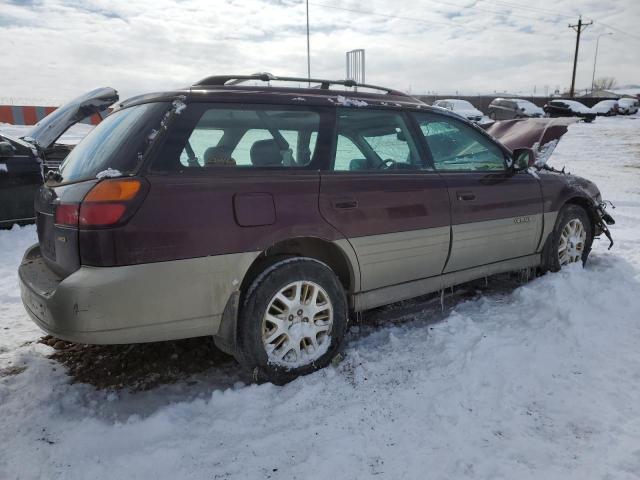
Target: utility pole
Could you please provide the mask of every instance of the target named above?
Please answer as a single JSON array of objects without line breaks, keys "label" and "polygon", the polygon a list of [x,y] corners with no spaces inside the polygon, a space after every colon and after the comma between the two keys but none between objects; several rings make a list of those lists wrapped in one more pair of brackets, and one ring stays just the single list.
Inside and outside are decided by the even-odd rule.
[{"label": "utility pole", "polygon": [[593,24],[593,20],[587,23],[583,23],[580,15],[579,20],[577,25],[569,25],[569,27],[573,29],[577,32],[575,52],[573,68],[572,81],[570,91],[570,97],[574,97],[575,80],[578,55],[579,48],[580,36],[583,30],[588,26]]},{"label": "utility pole", "polygon": [[[306,0],[306,23],[307,45],[307,61],[308,79],[312,78],[311,77],[310,64],[310,43],[309,20],[309,4],[308,0]],[[309,85],[310,87],[310,82]]]}]

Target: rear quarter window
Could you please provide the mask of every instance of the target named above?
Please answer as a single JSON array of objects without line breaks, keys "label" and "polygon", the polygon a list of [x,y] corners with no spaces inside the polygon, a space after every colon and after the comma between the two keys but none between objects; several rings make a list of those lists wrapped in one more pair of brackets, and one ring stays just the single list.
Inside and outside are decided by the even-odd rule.
[{"label": "rear quarter window", "polygon": [[327,122],[327,112],[310,107],[216,103],[191,103],[169,134],[161,151],[151,166],[151,171],[204,173],[222,168],[226,169],[283,168],[304,168],[309,166],[318,152],[323,122]]}]

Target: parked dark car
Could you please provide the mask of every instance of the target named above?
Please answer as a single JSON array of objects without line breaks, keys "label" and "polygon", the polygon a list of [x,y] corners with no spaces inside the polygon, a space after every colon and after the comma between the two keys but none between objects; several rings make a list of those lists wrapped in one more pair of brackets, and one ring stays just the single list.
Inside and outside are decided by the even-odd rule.
[{"label": "parked dark car", "polygon": [[73,147],[69,145],[57,144],[56,141],[73,125],[96,113],[102,112],[119,99],[116,91],[110,88],[101,88],[88,93],[57,109],[37,124],[22,138],[16,138],[6,134],[0,134],[0,227],[9,227],[15,223],[20,224],[33,223],[35,219],[34,204],[35,194],[43,183],[43,178],[51,168],[55,170],[66,157]]},{"label": "parked dark car", "polygon": [[531,102],[526,100],[514,98],[496,98],[489,104],[488,111],[489,117],[494,120],[506,120],[518,118],[531,118],[542,117],[544,113],[542,109]]},{"label": "parked dark car", "polygon": [[[310,80],[321,88],[243,86],[239,81],[308,81],[266,76],[212,76],[182,90],[136,97],[122,103],[69,154],[56,177],[50,178],[36,196],[38,243],[27,251],[19,270],[23,303],[31,317],[45,332],[73,342],[107,344],[146,342],[208,335],[258,377],[280,382],[325,366],[335,356],[347,329],[350,313],[399,301],[496,273],[528,268],[554,271],[569,263],[586,261],[594,237],[607,229],[599,190],[587,180],[544,169],[532,175],[533,151],[525,147],[511,151],[480,128],[458,116],[388,88],[358,85],[351,81]],[[357,92],[329,88],[358,86]]]},{"label": "parked dark car", "polygon": [[596,118],[596,114],[593,110],[581,103],[573,100],[561,99],[557,100],[552,100],[544,106],[544,112],[551,117],[578,117],[583,118],[585,122],[591,122]]}]

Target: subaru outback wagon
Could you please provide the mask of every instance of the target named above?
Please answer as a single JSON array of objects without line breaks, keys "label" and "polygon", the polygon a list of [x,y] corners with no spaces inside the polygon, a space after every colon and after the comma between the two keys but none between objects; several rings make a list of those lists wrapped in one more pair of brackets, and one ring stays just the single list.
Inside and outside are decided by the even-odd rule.
[{"label": "subaru outback wagon", "polygon": [[71,152],[55,175],[50,175],[35,199],[39,243],[28,250],[19,269],[23,302],[32,319],[46,332],[72,342],[99,344],[136,343],[212,335],[217,345],[259,376],[279,383],[324,366],[335,356],[347,329],[349,314],[428,293],[495,273],[530,268],[554,271],[571,262],[585,262],[595,236],[607,231],[602,219],[610,221],[593,182],[549,170],[532,171],[533,150],[510,150],[481,129],[451,113],[432,108],[407,95],[384,87],[358,86],[349,81],[310,80],[317,88],[272,87],[259,82],[289,80],[266,75],[209,77],[184,90],[139,96],[122,103]]}]

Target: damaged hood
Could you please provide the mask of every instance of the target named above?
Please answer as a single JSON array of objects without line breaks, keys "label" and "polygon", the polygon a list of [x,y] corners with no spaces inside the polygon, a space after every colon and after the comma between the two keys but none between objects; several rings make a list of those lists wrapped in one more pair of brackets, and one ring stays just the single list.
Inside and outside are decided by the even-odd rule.
[{"label": "damaged hood", "polygon": [[89,92],[63,105],[47,116],[33,127],[24,138],[26,140],[42,149],[46,149],[53,145],[55,141],[73,125],[94,114],[99,113],[105,110],[118,100],[119,96],[115,89],[108,87],[103,87]]},{"label": "damaged hood", "polygon": [[512,151],[517,148],[530,148],[534,150],[538,158],[538,162],[544,163],[552,153],[560,138],[567,132],[569,125],[578,121],[577,118],[568,117],[566,118],[537,118],[517,119],[500,121],[487,125],[483,125],[486,131]]}]

